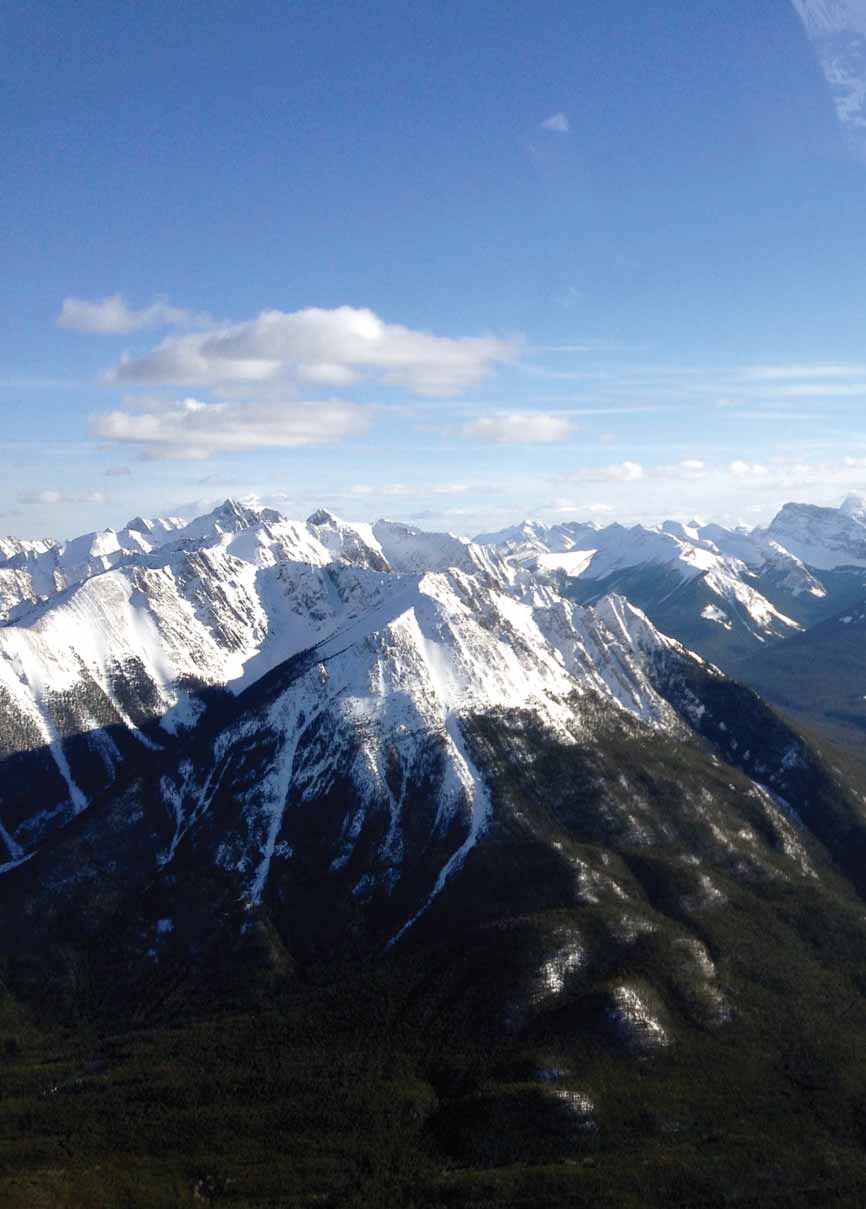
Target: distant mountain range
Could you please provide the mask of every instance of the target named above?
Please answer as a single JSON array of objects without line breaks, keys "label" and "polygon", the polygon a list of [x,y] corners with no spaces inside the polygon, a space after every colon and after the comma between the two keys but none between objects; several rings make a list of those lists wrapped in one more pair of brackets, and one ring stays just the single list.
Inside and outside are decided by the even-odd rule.
[{"label": "distant mountain range", "polygon": [[[653,528],[566,523],[550,527],[530,522],[476,538],[514,562],[556,580],[567,597],[589,604],[611,592],[621,593],[647,613],[657,627],[785,707],[836,729],[838,734],[856,742],[866,723],[864,693],[866,666],[848,657],[850,616],[866,606],[866,501],[852,494],[838,509],[787,503],[767,528],[730,529],[714,524],[668,522]],[[841,679],[829,670],[836,662],[843,666]],[[821,660],[816,660],[815,642],[821,643]]]}]

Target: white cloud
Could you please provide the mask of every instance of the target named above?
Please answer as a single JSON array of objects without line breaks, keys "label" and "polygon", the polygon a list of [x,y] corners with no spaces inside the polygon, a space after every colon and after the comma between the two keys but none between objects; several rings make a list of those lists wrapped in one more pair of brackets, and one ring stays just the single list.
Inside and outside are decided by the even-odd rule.
[{"label": "white cloud", "polygon": [[108,502],[105,494],[99,491],[87,491],[80,494],[70,494],[54,489],[46,489],[26,492],[19,495],[17,502],[28,505],[56,506],[63,504],[102,504]]},{"label": "white cloud", "polygon": [[792,398],[861,398],[866,395],[866,382],[857,383],[801,383],[785,386],[774,387],[772,392],[774,397],[787,399]]},{"label": "white cloud", "polygon": [[584,514],[592,516],[605,516],[614,512],[613,506],[602,503],[588,503],[575,501],[569,498],[558,497],[543,507],[542,511],[562,515]]},{"label": "white cloud", "polygon": [[703,478],[706,473],[706,465],[701,459],[683,459],[674,465],[659,467],[655,473],[662,477],[672,478],[695,479]]},{"label": "white cloud", "polygon": [[430,396],[451,396],[485,378],[497,362],[510,361],[517,353],[517,343],[492,337],[449,338],[385,322],[369,309],[345,306],[330,310],[311,308],[289,313],[277,310],[264,311],[254,319],[207,332],[167,338],[140,359],[126,356],[107,376],[109,381],[219,387],[234,383],[304,383],[345,386],[369,376]]},{"label": "white cloud", "polygon": [[430,489],[432,494],[441,495],[453,495],[466,493],[472,489],[470,484],[456,482],[433,485]]},{"label": "white cloud", "polygon": [[797,379],[806,379],[861,376],[866,375],[866,365],[859,363],[801,363],[782,365],[761,365],[746,367],[742,372],[742,376],[748,379],[764,382],[769,381]]},{"label": "white cloud", "polygon": [[764,465],[743,460],[734,460],[729,464],[728,471],[733,477],[743,480],[761,478],[766,478],[770,473],[769,468]]},{"label": "white cloud", "polygon": [[145,411],[115,410],[91,416],[91,431],[94,436],[114,443],[138,446],[149,459],[201,460],[216,454],[270,447],[296,447],[330,443],[364,431],[369,422],[369,414],[357,405],[337,400],[286,404],[207,404],[191,398]]},{"label": "white cloud", "polygon": [[92,301],[72,296],[65,298],[56,324],[60,327],[92,334],[125,334],[151,327],[185,325],[194,322],[207,322],[207,316],[197,317],[185,309],[172,306],[162,298],[146,308],[136,310],[130,307],[121,294],[115,294],[99,300]]},{"label": "white cloud", "polygon": [[508,413],[490,417],[480,418],[465,427],[464,435],[498,444],[549,444],[566,439],[573,430],[573,424],[566,418],[544,413]]},{"label": "white cloud", "polygon": [[412,485],[402,483],[384,484],[375,487],[368,484],[355,484],[349,490],[348,495],[359,497],[373,496],[377,497],[388,496],[407,496],[424,497],[428,495],[440,495],[449,496],[463,494],[473,490],[472,484],[454,482],[454,483],[429,484],[419,483]]},{"label": "white cloud", "polygon": [[818,38],[847,31],[866,34],[866,4],[861,0],[834,0],[830,4],[823,0],[792,0],[793,5],[801,19],[810,37]]},{"label": "white cloud", "polygon": [[635,482],[643,479],[645,475],[644,467],[640,463],[632,461],[625,461],[601,467],[581,469],[565,477],[572,481],[599,482],[617,482],[626,483]]},{"label": "white cloud", "polygon": [[566,115],[562,112],[557,112],[540,123],[542,129],[558,133],[570,133],[570,124]]}]

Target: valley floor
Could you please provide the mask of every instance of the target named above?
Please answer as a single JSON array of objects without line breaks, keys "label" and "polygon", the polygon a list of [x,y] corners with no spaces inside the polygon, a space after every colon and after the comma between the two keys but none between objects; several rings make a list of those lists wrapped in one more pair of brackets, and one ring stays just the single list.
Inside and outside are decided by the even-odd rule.
[{"label": "valley floor", "polygon": [[[379,974],[291,993],[267,1008],[99,1037],[91,1028],[44,1036],[10,1011],[3,1020],[0,1114],[0,1203],[7,1209],[143,1209],[214,1204],[239,1209],[342,1207],[361,1209],[454,1209],[461,1207],[593,1206],[602,1209],[746,1206],[863,1206],[866,1195],[866,1105],[846,1100],[838,1072],[806,1045],[798,1056],[743,1051],[736,1038],[687,1038],[674,1054],[644,1062],[600,1061],[592,1079],[603,1108],[597,1129],[557,1130],[538,1107],[546,1089],[520,1072],[523,1054],[482,1042],[450,1044],[437,1027],[419,1029],[400,990]],[[866,1059],[866,1038],[852,1035],[850,1061],[859,1068]]]}]

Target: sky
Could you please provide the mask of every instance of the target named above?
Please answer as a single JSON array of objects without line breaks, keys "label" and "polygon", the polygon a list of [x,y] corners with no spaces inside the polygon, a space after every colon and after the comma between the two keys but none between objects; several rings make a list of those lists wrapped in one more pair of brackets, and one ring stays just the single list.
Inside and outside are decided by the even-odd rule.
[{"label": "sky", "polygon": [[144,515],[191,514],[225,497],[254,495],[296,518],[322,505],[350,519],[394,518],[468,534],[534,518],[652,522],[667,517],[761,524],[787,499],[833,504],[866,486],[866,0],[733,0],[725,4],[488,0],[183,0],[80,0],[74,5],[6,0],[0,63],[0,532],[63,537]]}]

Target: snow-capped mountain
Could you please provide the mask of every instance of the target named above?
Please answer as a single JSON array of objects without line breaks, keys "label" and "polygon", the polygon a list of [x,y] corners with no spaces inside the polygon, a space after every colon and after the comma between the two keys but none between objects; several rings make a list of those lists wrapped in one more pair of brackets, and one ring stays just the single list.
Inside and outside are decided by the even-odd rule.
[{"label": "snow-capped mountain", "polygon": [[183,530],[184,522],[174,518],[148,521],[138,517],[119,531],[109,530],[87,534],[68,542],[18,542],[13,539],[0,539],[0,621],[9,616],[16,607],[47,598],[100,572],[125,563],[139,555],[150,553],[173,535]]},{"label": "snow-capped mountain", "polygon": [[819,507],[803,504],[787,504],[774,519],[766,530],[756,531],[755,539],[772,541],[811,568],[819,570],[831,570],[841,566],[866,567],[866,513],[863,499],[850,495],[839,509]]},{"label": "snow-capped mountain", "polygon": [[[359,885],[388,887],[418,819],[406,816],[407,789],[426,783],[427,845],[455,827],[462,838],[449,857],[457,868],[485,822],[485,790],[461,729],[468,718],[521,713],[559,744],[573,744],[600,703],[653,729],[679,735],[696,720],[659,687],[660,666],[692,659],[677,638],[710,654],[740,649],[743,641],[783,644],[804,628],[772,600],[823,602],[829,593],[813,564],[854,557],[866,510],[853,498],[837,511],[789,504],[767,530],[751,532],[669,522],[659,528],[527,523],[474,542],[452,534],[429,533],[395,522],[347,523],[324,509],[297,523],[270,509],[230,500],[193,522],[132,520],[126,527],[59,544],[12,545],[1,571],[19,575],[22,595],[0,630],[0,698],[5,776],[0,798],[0,831],[6,869],[22,862],[149,758],[168,767],[161,784],[163,807],[176,826],[163,851],[166,861],[206,809],[217,753],[252,741],[251,723],[241,720],[224,728],[202,770],[173,762],[184,745],[234,714],[245,719],[259,684],[287,683],[268,713],[268,762],[247,794],[237,790],[243,821],[213,859],[241,873],[252,902],[262,895],[290,796],[327,798],[339,783],[348,797],[329,859],[338,869],[370,826],[383,828],[376,869],[359,872]],[[813,555],[811,567],[781,541]]]},{"label": "snow-capped mountain", "polygon": [[[535,577],[469,542],[379,521],[370,531],[319,511],[303,524],[229,502],[152,551],[63,591],[0,628],[4,769],[0,822],[5,875],[65,850],[65,837],[107,826],[96,807],[109,808],[112,834],[135,834],[136,858],[169,886],[186,863],[228,879],[249,909],[294,897],[311,877],[337,920],[369,915],[376,943],[395,943],[436,908],[497,822],[496,769],[534,768],[541,748],[562,753],[595,750],[604,735],[653,736],[678,748],[710,738],[747,776],[747,786],[804,870],[810,858],[762,786],[787,793],[789,771],[802,765],[797,738],[788,734],[786,758],[764,752],[765,736],[741,734],[718,695],[738,691],[620,596],[606,596],[589,608],[561,595],[546,573]],[[636,844],[671,842],[677,830],[653,813],[626,766],[604,774],[600,819],[593,823]],[[60,892],[77,885],[77,876],[55,871],[50,880]],[[733,838],[719,841],[718,856],[728,862]],[[658,536],[640,533],[635,540],[655,549]]]},{"label": "snow-capped mountain", "polygon": [[727,668],[750,651],[792,637],[818,620],[832,615],[862,591],[866,564],[866,503],[853,495],[838,509],[788,503],[766,529],[728,529],[717,524],[668,522],[656,527],[564,523],[550,527],[532,521],[475,539],[499,551],[511,565],[561,579],[568,595],[588,603],[610,592],[620,592],[646,611],[660,628]]},{"label": "snow-capped mountain", "polygon": [[[130,758],[170,748],[178,734],[193,729],[215,700],[242,693],[274,668],[312,651],[328,669],[327,690],[318,684],[318,696],[359,712],[357,721],[376,717],[382,746],[399,734],[441,730],[465,710],[531,708],[544,726],[563,732],[573,712],[572,699],[592,691],[649,720],[660,721],[670,713],[650,689],[642,668],[643,652],[666,644],[628,604],[607,602],[586,611],[542,584],[519,582],[500,557],[449,535],[426,534],[387,522],[355,527],[319,511],[304,524],[229,503],[169,535],[151,552],[137,550],[126,560],[28,607],[0,629],[0,689],[7,754],[14,764],[2,793],[2,820],[10,862],[85,809],[93,796],[117,780]],[[37,764],[46,782],[34,811],[29,781]],[[311,706],[297,704],[309,720]]]},{"label": "snow-capped mountain", "polygon": [[[0,694],[8,768],[0,812],[8,865],[20,860],[83,811],[145,753],[163,753],[269,673],[300,658],[328,670],[292,696],[296,728],[307,730],[317,696],[319,709],[343,720],[332,728],[373,727],[374,745],[353,792],[362,801],[371,768],[385,769],[388,749],[406,734],[441,735],[450,755],[444,784],[468,788],[457,719],[469,713],[523,709],[550,733],[568,736],[574,728],[576,703],[590,693],[655,726],[674,726],[673,710],[653,689],[647,669],[649,656],[673,647],[638,610],[619,598],[600,595],[589,609],[558,591],[555,559],[599,559],[607,579],[637,556],[673,555],[676,573],[752,599],[724,559],[667,532],[586,529],[534,535],[567,550],[563,555],[537,554],[530,566],[522,549],[509,555],[451,534],[428,533],[393,522],[350,524],[321,509],[303,522],[290,522],[271,510],[230,501],[191,522],[135,520],[123,528],[45,549],[15,552],[11,561],[30,559],[31,602],[19,602],[0,632]],[[35,809],[31,790],[33,775],[43,778]],[[590,538],[603,550],[578,549]],[[187,805],[178,807],[184,819],[197,813]],[[290,726],[286,743],[298,741]]]}]

